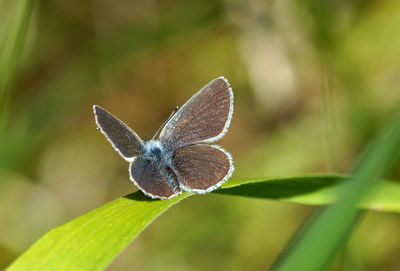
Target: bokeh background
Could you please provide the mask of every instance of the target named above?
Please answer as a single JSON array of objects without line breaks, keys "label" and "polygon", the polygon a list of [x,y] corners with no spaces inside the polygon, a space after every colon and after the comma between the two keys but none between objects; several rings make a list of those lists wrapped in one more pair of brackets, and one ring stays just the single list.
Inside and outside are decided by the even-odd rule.
[{"label": "bokeh background", "polygon": [[[232,178],[242,178],[295,175],[314,173],[346,173],[351,169],[359,154],[400,105],[400,2],[395,0],[306,1],[218,0],[81,1],[39,0],[33,3],[23,52],[6,94],[1,96],[5,109],[1,116],[0,149],[0,269],[6,266],[48,230],[116,198],[135,191],[135,187],[129,180],[128,165],[111,147],[95,126],[92,105],[99,104],[120,118],[142,137],[151,137],[176,106],[181,105],[206,83],[223,74],[230,82],[235,96],[235,109],[229,133],[218,143],[233,154],[236,170]],[[190,198],[175,206],[152,224],[109,266],[108,270],[264,270],[269,267],[295,231],[313,211],[312,207],[279,202],[209,194]],[[365,213],[349,242],[329,265],[328,270],[400,270],[400,215],[370,211]],[[0,0],[0,42],[14,30],[13,25],[21,0]],[[400,168],[398,163],[386,178],[400,181]]]}]

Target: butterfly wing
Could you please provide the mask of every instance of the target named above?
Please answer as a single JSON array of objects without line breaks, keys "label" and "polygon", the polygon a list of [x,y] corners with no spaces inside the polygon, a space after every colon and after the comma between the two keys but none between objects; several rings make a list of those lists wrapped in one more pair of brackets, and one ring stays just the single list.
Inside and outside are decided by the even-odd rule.
[{"label": "butterfly wing", "polygon": [[160,134],[160,140],[165,143],[172,150],[180,148],[198,142],[213,142],[223,137],[229,127],[233,111],[233,93],[227,80],[223,76],[212,81],[191,97],[165,125]]},{"label": "butterfly wing", "polygon": [[130,129],[130,128],[117,118],[99,106],[93,106],[96,122],[100,130],[105,136],[115,149],[124,159],[128,161],[132,161],[133,157],[142,154],[144,145],[142,141],[135,132]]},{"label": "butterfly wing", "polygon": [[173,197],[181,192],[179,187],[174,187],[175,182],[165,169],[160,169],[153,163],[151,161],[141,157],[137,157],[130,165],[130,169],[129,170],[131,179],[139,189],[147,195],[153,198],[157,198],[166,199]]},{"label": "butterfly wing", "polygon": [[209,192],[217,188],[232,175],[234,169],[231,156],[229,153],[218,146],[210,145],[197,144],[178,149],[174,153],[172,160],[172,168],[177,177],[181,187],[183,190],[191,192],[202,193]]}]

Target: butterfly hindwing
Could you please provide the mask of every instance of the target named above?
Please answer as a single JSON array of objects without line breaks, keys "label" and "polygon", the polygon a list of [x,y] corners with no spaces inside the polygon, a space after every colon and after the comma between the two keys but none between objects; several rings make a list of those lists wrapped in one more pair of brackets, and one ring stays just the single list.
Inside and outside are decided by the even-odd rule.
[{"label": "butterfly hindwing", "polygon": [[165,169],[158,168],[156,164],[152,163],[153,162],[142,157],[139,157],[130,164],[130,168],[129,170],[131,179],[139,189],[143,191],[147,195],[153,198],[159,198],[166,199],[176,195],[180,193],[179,187],[174,187],[173,185],[174,181]]},{"label": "butterfly hindwing", "polygon": [[191,192],[202,193],[208,192],[214,190],[230,177],[233,171],[233,167],[231,155],[220,147],[213,145],[196,144],[178,149],[174,153],[172,160],[172,167],[180,185],[183,190]]}]

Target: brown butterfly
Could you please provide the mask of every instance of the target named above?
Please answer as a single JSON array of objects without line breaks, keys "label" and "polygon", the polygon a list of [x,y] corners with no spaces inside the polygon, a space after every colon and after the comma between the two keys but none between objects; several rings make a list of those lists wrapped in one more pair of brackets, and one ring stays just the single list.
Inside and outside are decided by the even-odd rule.
[{"label": "brown butterfly", "polygon": [[141,191],[152,198],[167,199],[179,194],[183,191],[202,193],[213,191],[222,185],[232,174],[234,170],[232,158],[230,154],[219,146],[203,144],[216,141],[223,137],[227,131],[230,124],[233,112],[233,92],[227,80],[222,76],[209,83],[195,94],[175,113],[169,118],[160,133],[159,138],[155,139],[156,135],[150,140],[141,140],[137,134],[117,118],[97,105],[93,105],[97,126],[110,142],[116,151],[126,160],[130,163],[130,178]]}]

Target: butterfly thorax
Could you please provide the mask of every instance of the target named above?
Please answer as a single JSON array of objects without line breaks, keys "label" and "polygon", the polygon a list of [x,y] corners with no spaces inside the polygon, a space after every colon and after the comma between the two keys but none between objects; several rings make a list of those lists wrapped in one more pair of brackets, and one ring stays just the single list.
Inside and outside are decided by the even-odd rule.
[{"label": "butterfly thorax", "polygon": [[155,164],[160,168],[162,168],[170,165],[171,163],[171,156],[170,152],[167,152],[165,147],[163,145],[159,140],[150,140],[146,142],[145,141],[144,150],[144,158],[148,160]]}]

